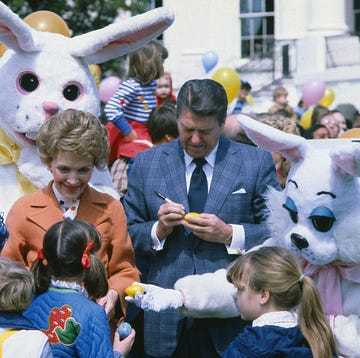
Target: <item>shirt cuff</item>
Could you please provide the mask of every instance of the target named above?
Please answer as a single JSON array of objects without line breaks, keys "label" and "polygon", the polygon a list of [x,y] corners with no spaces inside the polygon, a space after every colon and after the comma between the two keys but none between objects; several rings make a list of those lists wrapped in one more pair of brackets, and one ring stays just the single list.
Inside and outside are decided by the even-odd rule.
[{"label": "shirt cuff", "polygon": [[117,117],[111,122],[124,134],[122,135],[126,135],[129,134],[132,130],[132,128],[123,115]]},{"label": "shirt cuff", "polygon": [[165,237],[161,242],[158,238],[156,234],[156,230],[158,225],[158,221],[156,221],[152,227],[151,234],[152,244],[152,248],[157,251],[161,251],[163,249],[166,239]]},{"label": "shirt cuff", "polygon": [[245,231],[243,225],[238,225],[230,224],[233,230],[233,234],[231,244],[229,245],[225,245],[228,253],[229,254],[241,255],[244,251],[245,239]]}]

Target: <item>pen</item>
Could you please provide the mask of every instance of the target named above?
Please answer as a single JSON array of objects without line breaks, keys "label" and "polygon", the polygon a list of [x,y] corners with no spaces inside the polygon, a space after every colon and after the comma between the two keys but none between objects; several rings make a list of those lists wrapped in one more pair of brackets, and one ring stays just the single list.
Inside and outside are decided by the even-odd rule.
[{"label": "pen", "polygon": [[153,192],[157,195],[157,196],[163,200],[168,203],[172,203],[174,202],[160,193],[156,191]]}]

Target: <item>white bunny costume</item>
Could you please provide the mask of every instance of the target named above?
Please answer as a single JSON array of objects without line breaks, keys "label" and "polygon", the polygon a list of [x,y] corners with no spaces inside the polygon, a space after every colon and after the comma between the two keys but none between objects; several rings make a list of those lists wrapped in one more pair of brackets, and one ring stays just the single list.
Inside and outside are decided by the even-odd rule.
[{"label": "white bunny costume", "polygon": [[[17,198],[47,184],[51,177],[47,169],[40,161],[37,152],[35,139],[42,123],[51,116],[68,108],[72,108],[92,113],[97,117],[100,113],[100,101],[98,91],[88,65],[95,63],[101,63],[128,53],[159,35],[173,22],[173,15],[163,8],[156,9],[143,14],[73,38],[69,38],[56,33],[42,32],[33,29],[9,9],[4,3],[0,2],[0,40],[8,49],[0,59],[0,77],[3,81],[0,96],[0,212],[6,213]],[[94,170],[90,183],[99,190],[117,196],[112,184],[110,175],[107,170],[101,171]]]}]

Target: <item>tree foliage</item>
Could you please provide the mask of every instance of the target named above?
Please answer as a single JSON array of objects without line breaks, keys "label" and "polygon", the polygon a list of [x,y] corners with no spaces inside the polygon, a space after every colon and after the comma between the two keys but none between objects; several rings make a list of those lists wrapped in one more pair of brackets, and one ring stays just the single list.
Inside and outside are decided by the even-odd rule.
[{"label": "tree foliage", "polygon": [[[117,17],[123,12],[128,12],[133,16],[149,10],[152,2],[151,0],[90,0],[9,0],[3,2],[22,18],[36,11],[45,10],[51,11],[61,16],[68,26],[73,36],[81,34],[104,27],[109,24],[114,22]],[[124,56],[100,65],[103,75],[116,75],[122,77],[124,76]]]}]

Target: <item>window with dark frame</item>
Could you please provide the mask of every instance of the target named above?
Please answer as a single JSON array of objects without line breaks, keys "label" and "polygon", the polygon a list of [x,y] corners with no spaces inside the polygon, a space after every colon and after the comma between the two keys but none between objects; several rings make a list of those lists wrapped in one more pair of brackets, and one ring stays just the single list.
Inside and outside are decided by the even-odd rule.
[{"label": "window with dark frame", "polygon": [[241,57],[254,59],[257,58],[271,58],[273,53],[274,41],[274,0],[239,0],[240,4],[240,23],[241,45]]}]

